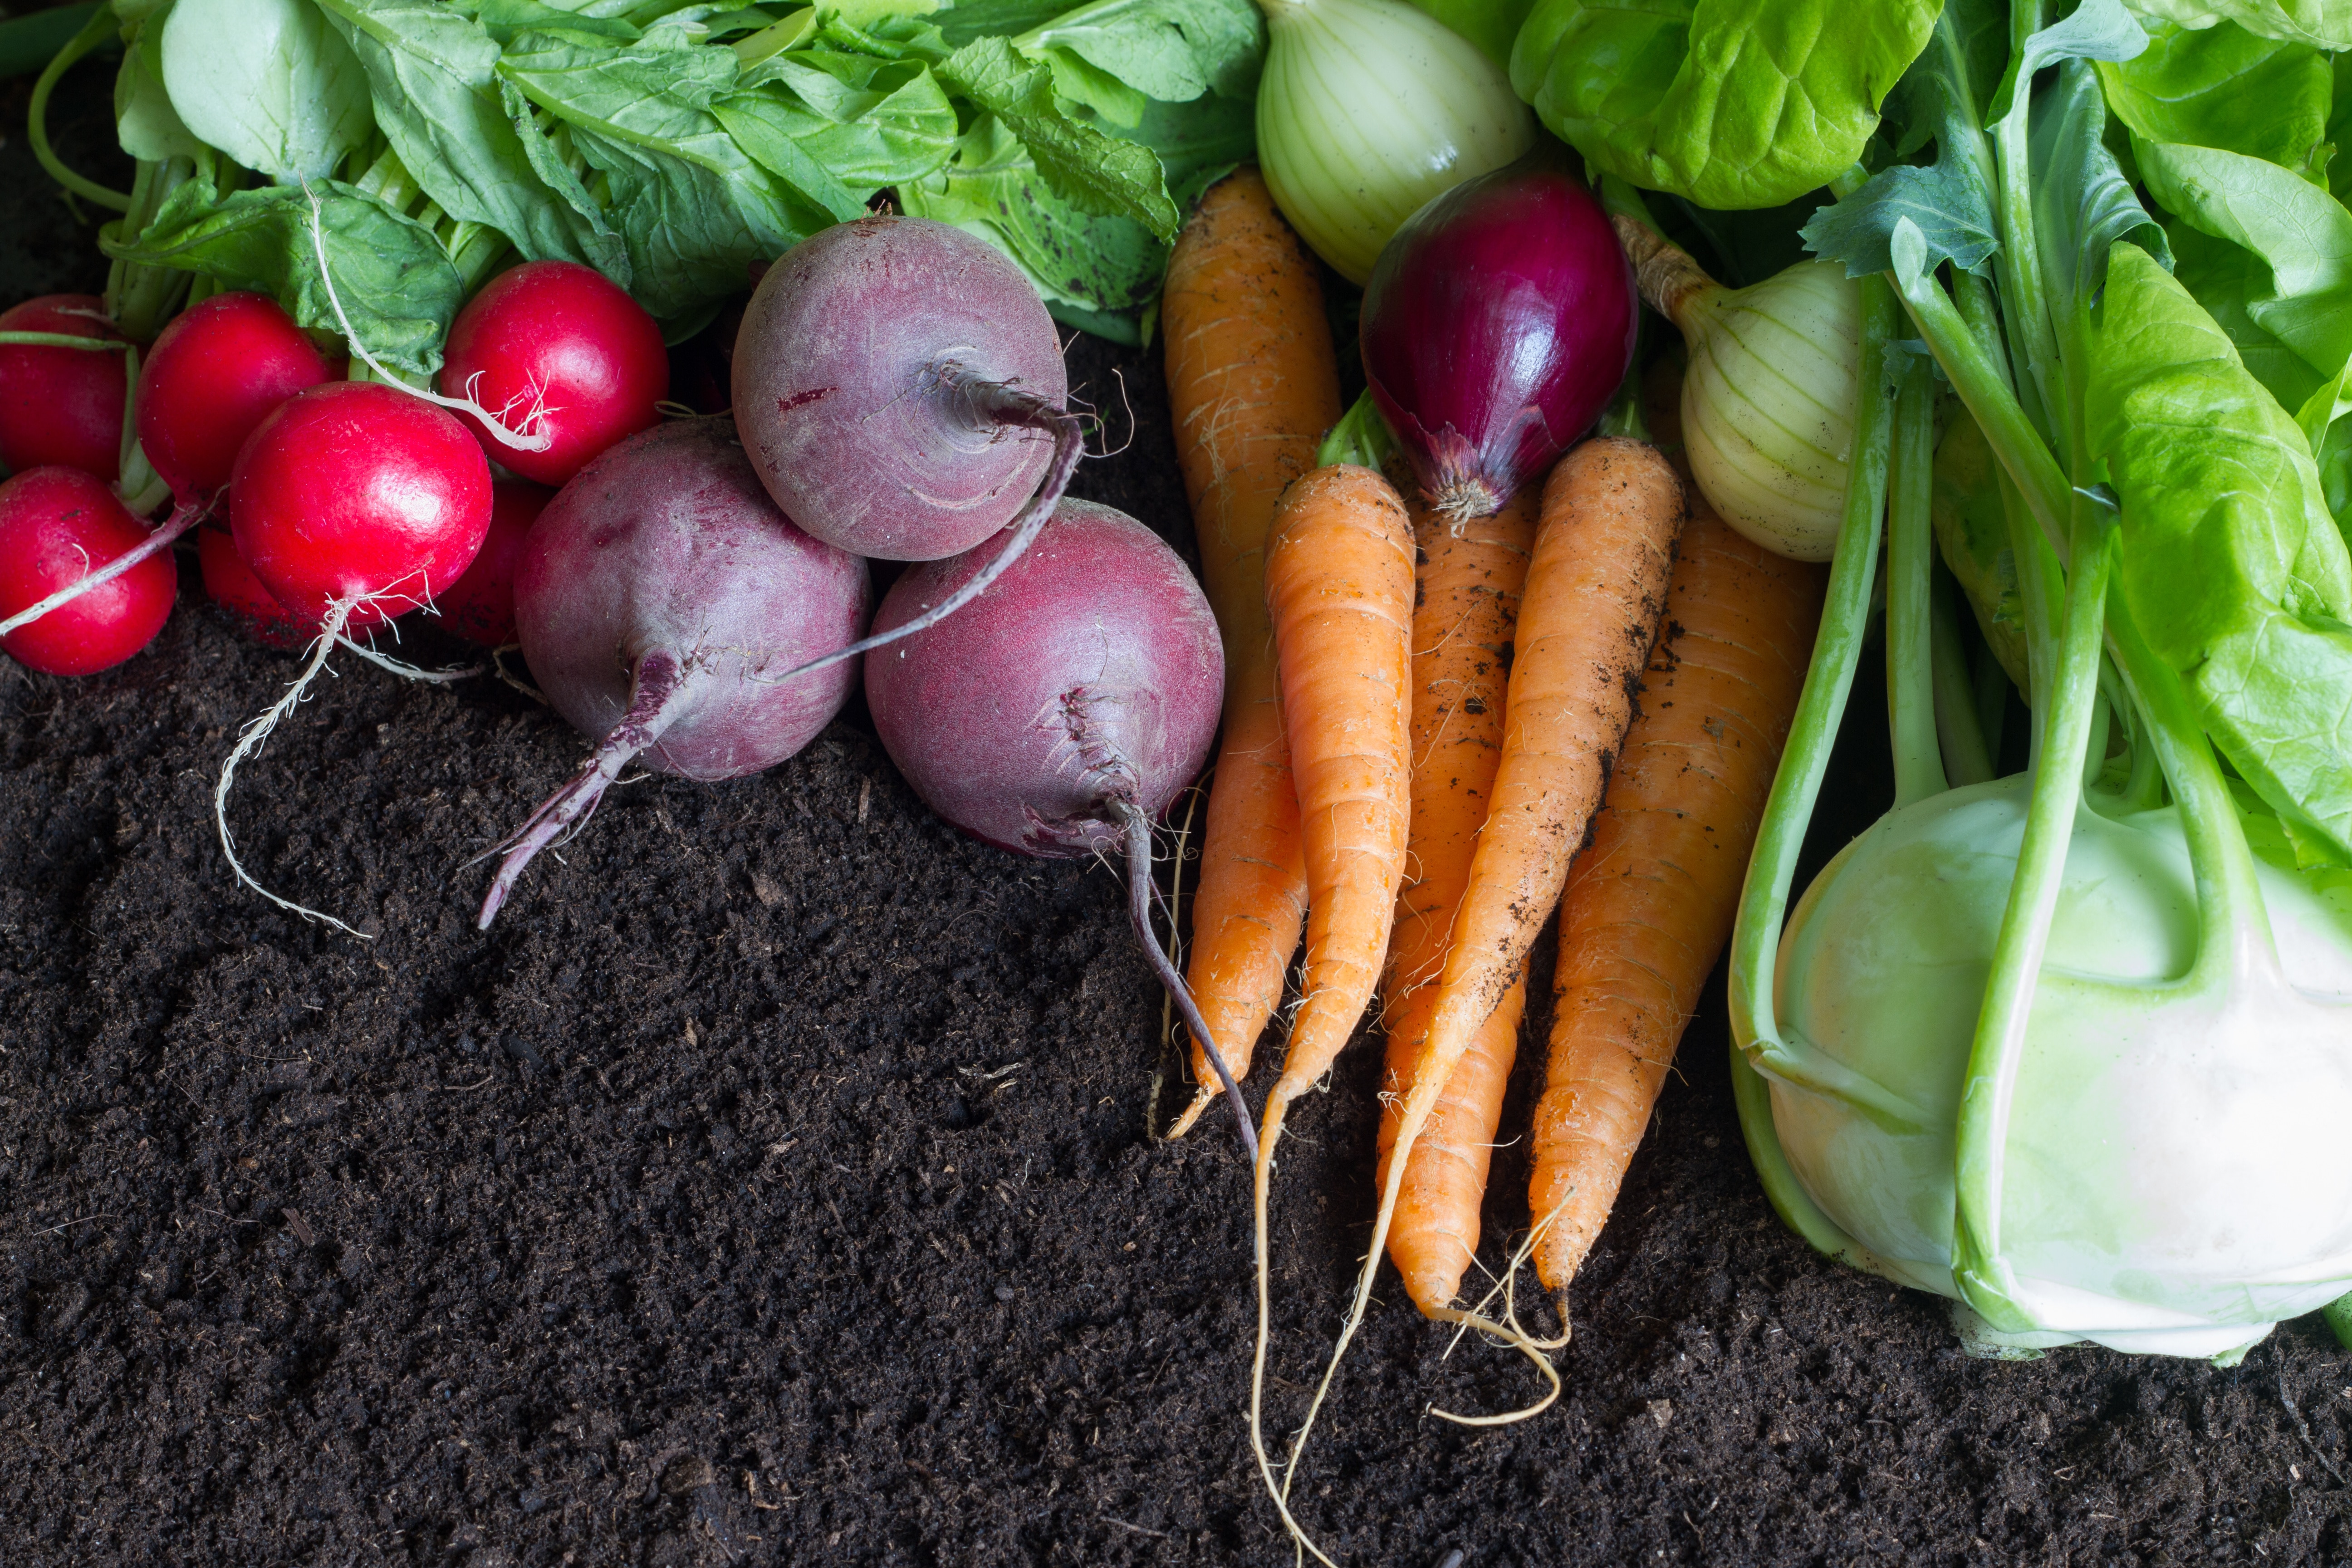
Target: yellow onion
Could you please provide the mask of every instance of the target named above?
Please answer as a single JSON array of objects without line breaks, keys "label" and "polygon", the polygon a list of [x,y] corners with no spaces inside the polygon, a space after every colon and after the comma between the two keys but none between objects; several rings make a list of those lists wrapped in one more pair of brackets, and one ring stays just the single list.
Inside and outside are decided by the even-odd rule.
[{"label": "yellow onion", "polygon": [[1463,37],[1401,0],[1261,0],[1271,40],[1255,106],[1261,167],[1276,201],[1300,236],[1334,268],[1357,284],[1364,283],[1387,240],[1413,211],[1459,182],[1510,163],[1534,145],[1534,120],[1499,68]]}]

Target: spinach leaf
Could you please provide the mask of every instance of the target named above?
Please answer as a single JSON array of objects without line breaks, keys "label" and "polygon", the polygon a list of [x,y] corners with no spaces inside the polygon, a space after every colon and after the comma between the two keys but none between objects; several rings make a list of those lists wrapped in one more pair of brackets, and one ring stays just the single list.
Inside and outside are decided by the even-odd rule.
[{"label": "spinach leaf", "polygon": [[1172,241],[1181,221],[1155,154],[1139,142],[1117,139],[1065,113],[1056,101],[1052,68],[1024,61],[1006,38],[991,37],[962,47],[936,69],[947,87],[994,116],[1023,142],[1047,186],[1074,211],[1089,216],[1129,217],[1164,241]]},{"label": "spinach leaf", "polygon": [[2328,51],[2352,48],[2352,5],[2344,0],[2130,0],[2134,9],[2145,16],[2171,22],[2191,29],[2201,29],[2230,20],[2261,37],[2309,45]]},{"label": "spinach leaf", "polygon": [[2343,700],[2352,679],[2352,560],[2325,506],[2319,477],[2301,431],[2241,363],[2227,337],[2155,258],[2132,245],[2116,245],[2085,342],[2089,374],[2084,412],[2088,448],[2105,463],[2122,504],[2118,587],[2158,654],[2180,673],[2206,730],[2264,803],[2341,859],[2352,859],[2352,713]]},{"label": "spinach leaf", "polygon": [[2333,97],[2333,72],[2326,57],[2308,46],[2261,37],[2226,22],[2198,33],[2160,22],[2148,28],[2149,47],[2129,62],[2102,62],[2098,68],[2109,107],[2132,133],[2147,140],[2218,148],[2263,159],[2307,178],[2317,177]]},{"label": "spinach leaf", "polygon": [[1513,48],[1511,79],[1545,124],[1602,169],[1640,186],[1685,195],[1705,208],[1748,208],[1780,205],[1828,182],[1855,163],[1877,125],[1880,103],[1928,41],[1940,0],[1876,0],[1860,6],[1832,0],[1539,0]]},{"label": "spinach leaf", "polygon": [[403,371],[425,378],[439,367],[443,340],[465,296],[461,278],[432,232],[379,200],[335,180],[313,181],[310,189],[283,185],[222,193],[202,171],[168,196],[152,223],[135,237],[100,243],[110,258],[134,264],[174,268],[210,276],[226,289],[250,289],[275,298],[303,328],[341,333],[322,281],[311,231],[312,193],[337,298],[356,333],[378,359]]},{"label": "spinach leaf", "polygon": [[[1253,92],[1266,41],[1263,17],[1252,0],[1096,0],[1018,37],[1013,43],[1021,55],[1055,64],[1058,77],[1065,60],[1076,59],[1142,99],[1169,103],[1188,102],[1209,91],[1241,99]],[[1136,118],[1118,121],[1132,126]]]},{"label": "spinach leaf", "polygon": [[889,61],[822,48],[777,55],[743,72],[744,90],[716,101],[713,110],[748,153],[844,218],[856,216],[877,190],[920,179],[946,163],[960,132],[956,110],[928,68],[919,60]]},{"label": "spinach leaf", "polygon": [[469,8],[473,16],[501,47],[528,32],[541,32],[582,41],[601,40],[616,44],[633,43],[642,37],[642,29],[625,16],[625,5],[607,3],[583,6],[550,4],[542,0],[478,0]]},{"label": "spinach leaf", "polygon": [[195,157],[203,145],[183,122],[169,96],[162,72],[161,43],[165,6],[132,26],[114,82],[114,102],[119,141],[124,152],[136,160],[161,163],[173,157]]},{"label": "spinach leaf", "polygon": [[367,80],[360,63],[311,0],[177,0],[162,25],[162,73],[173,107],[189,132],[241,164],[282,182],[323,178],[366,142],[373,125]]},{"label": "spinach leaf", "polygon": [[499,89],[496,68],[500,48],[481,27],[446,6],[421,0],[319,0],[367,72],[379,124],[412,180],[450,216],[498,230],[529,259],[561,258],[597,268],[625,288],[631,280],[627,249],[575,180],[551,185],[536,165],[523,139],[539,133],[518,125]]}]

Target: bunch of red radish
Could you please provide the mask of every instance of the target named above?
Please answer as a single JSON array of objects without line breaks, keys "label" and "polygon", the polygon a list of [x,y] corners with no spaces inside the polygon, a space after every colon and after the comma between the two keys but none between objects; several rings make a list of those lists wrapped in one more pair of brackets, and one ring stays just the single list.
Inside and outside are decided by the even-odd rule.
[{"label": "bunch of red radish", "polygon": [[[128,378],[121,352],[5,338],[36,331],[115,341],[97,300],[37,300],[0,319],[0,456],[16,472],[0,497],[0,649],[44,672],[83,674],[128,659],[157,635],[173,599],[171,538],[204,523],[198,552],[208,592],[265,641],[313,647],[306,674],[239,739],[215,796],[224,805],[233,773],[347,635],[429,604],[477,643],[518,646],[551,706],[598,743],[581,771],[507,839],[479,919],[488,927],[536,851],[579,826],[628,762],[701,781],[764,771],[797,752],[842,709],[863,665],[877,730],[919,794],[944,817],[980,838],[1033,856],[1124,856],[1134,925],[1189,1016],[1190,998],[1150,931],[1151,826],[1204,763],[1223,699],[1223,652],[1206,597],[1174,552],[1132,518],[1062,496],[1083,447],[1054,326],[1026,278],[986,242],[929,220],[876,216],[825,230],[770,267],[747,307],[732,359],[732,416],[661,421],[668,364],[656,324],[600,274],[564,262],[529,263],[492,279],[455,321],[436,396],[380,381],[337,380],[320,347],[270,300],[245,293],[206,299],[163,330],[136,375],[135,437],[174,505],[152,531],[114,493]],[[916,563],[885,597],[870,637],[867,557]],[[492,459],[527,482],[492,482]]]}]

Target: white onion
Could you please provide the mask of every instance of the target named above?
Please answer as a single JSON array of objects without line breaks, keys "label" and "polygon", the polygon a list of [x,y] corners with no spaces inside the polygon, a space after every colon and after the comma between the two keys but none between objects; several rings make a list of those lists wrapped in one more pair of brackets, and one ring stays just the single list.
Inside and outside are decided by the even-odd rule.
[{"label": "white onion", "polygon": [[1262,171],[1277,205],[1307,244],[1351,282],[1365,283],[1382,247],[1402,222],[1429,200],[1464,180],[1512,163],[1534,144],[1533,117],[1496,65],[1466,40],[1402,0],[1259,0],[1268,20],[1270,45],[1257,99],[1256,126]]}]

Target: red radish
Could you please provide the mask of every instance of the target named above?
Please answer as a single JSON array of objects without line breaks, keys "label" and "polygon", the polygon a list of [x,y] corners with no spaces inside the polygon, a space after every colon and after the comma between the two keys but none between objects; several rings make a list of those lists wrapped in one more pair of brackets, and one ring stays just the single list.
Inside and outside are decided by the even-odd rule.
[{"label": "red radish", "polygon": [[1555,149],[1540,149],[1508,166],[1462,183],[1430,201],[1405,222],[1382,251],[1367,286],[1360,318],[1360,346],[1369,388],[1433,506],[1458,521],[1492,513],[1591,427],[1619,387],[1633,357],[1639,314],[1633,271],[1600,204]]},{"label": "red radish", "polygon": [[239,291],[215,295],[190,308],[167,324],[144,359],[137,386],[136,429],[146,458],[183,507],[208,502],[228,483],[239,450],[263,420],[294,395],[331,379],[328,363],[306,333],[273,300],[256,293]]},{"label": "red radish", "polygon": [[529,534],[514,579],[516,633],[533,676],[551,706],[582,732],[604,738],[583,768],[511,836],[478,920],[487,929],[533,856],[593,811],[605,789],[633,758],[659,772],[710,782],[762,771],[794,754],[838,712],[856,681],[847,665],[791,680],[778,676],[857,637],[871,604],[866,563],[808,536],[773,505],[724,416],[671,422],[632,438],[595,460],[550,502]]},{"label": "red radish", "polygon": [[[19,473],[45,464],[77,468],[110,482],[119,475],[127,379],[123,351],[0,342],[0,463]],[[123,342],[122,335],[107,317],[102,300],[95,296],[65,294],[38,297],[0,313],[0,333],[49,334]]]},{"label": "red radish", "polygon": [[338,630],[374,625],[426,602],[458,580],[478,552],[490,522],[491,482],[485,455],[455,416],[389,385],[370,381],[321,384],[291,398],[267,417],[243,447],[230,478],[230,515],[237,550],[264,586],[301,626],[318,628],[339,605]]},{"label": "red radish", "polygon": [[[147,542],[150,533],[99,478],[79,468],[52,466],[32,468],[0,484],[0,616],[15,620],[23,610]],[[0,636],[0,649],[31,668],[52,675],[85,675],[120,664],[147,647],[167,619],[175,595],[176,573],[169,554],[152,555],[61,608]]]},{"label": "red radish", "polygon": [[472,414],[460,414],[493,458],[523,478],[560,487],[603,450],[657,423],[669,384],[669,361],[659,326],[626,292],[591,268],[569,261],[543,260],[519,266],[492,279],[458,312],[448,335],[438,384],[446,395],[465,398],[492,412],[515,431],[546,437],[542,450],[520,449],[496,437]]},{"label": "red radish", "polygon": [[[1197,1038],[1210,1037],[1181,980],[1151,933],[1151,826],[1203,766],[1219,721],[1225,677],[1222,644],[1207,597],[1177,554],[1140,522],[1109,507],[1066,499],[1028,551],[961,615],[866,657],[866,698],[878,735],[910,785],[934,811],[976,838],[1041,858],[1124,854],[1132,926]],[[1001,539],[983,542],[958,557],[909,568],[890,588],[876,618],[877,629],[908,625],[982,571],[1004,550]],[[1229,1078],[1226,1084],[1249,1141],[1248,1113]]]},{"label": "red radish", "polygon": [[833,226],[793,247],[764,272],[747,308],[730,363],[735,424],[765,486],[787,514],[814,537],[865,557],[931,561],[968,551],[1013,524],[993,559],[919,618],[830,657],[845,658],[944,619],[982,592],[1046,524],[1082,450],[1082,426],[1065,408],[1066,376],[1053,323],[1026,278],[993,246],[950,225],[914,217],[880,216]]},{"label": "red radish", "polygon": [[206,593],[242,630],[264,646],[282,651],[293,651],[309,639],[252,573],[236,549],[232,535],[226,528],[208,525],[196,530],[198,560]]},{"label": "red radish", "polygon": [[456,634],[483,647],[499,648],[516,642],[514,581],[527,532],[555,492],[537,484],[503,479],[493,486],[493,506],[488,531],[471,566],[436,602],[444,622]]}]

